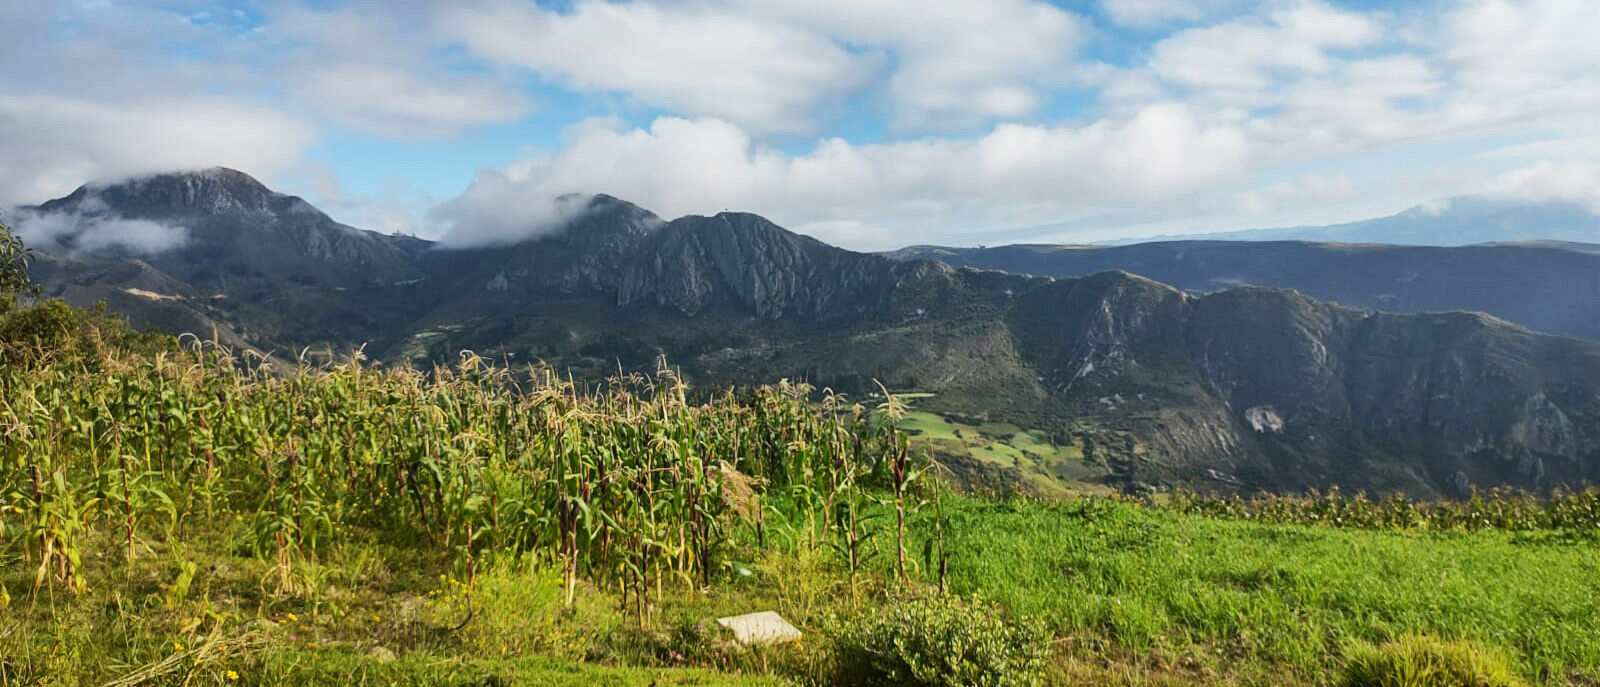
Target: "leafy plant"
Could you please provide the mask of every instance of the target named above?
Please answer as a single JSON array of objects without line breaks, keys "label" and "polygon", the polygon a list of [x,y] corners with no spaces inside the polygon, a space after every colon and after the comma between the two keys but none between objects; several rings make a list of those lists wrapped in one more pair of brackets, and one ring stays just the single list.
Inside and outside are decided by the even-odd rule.
[{"label": "leafy plant", "polygon": [[952,596],[941,596],[898,603],[876,613],[859,626],[842,628],[838,640],[839,684],[851,684],[920,687],[1013,687],[1039,684],[1050,653],[1049,632],[1033,620],[1010,618],[994,605]]},{"label": "leafy plant", "polygon": [[15,306],[17,295],[37,295],[37,290],[30,280],[28,274],[28,268],[33,258],[31,251],[23,243],[19,237],[4,225],[0,225],[0,314]]}]

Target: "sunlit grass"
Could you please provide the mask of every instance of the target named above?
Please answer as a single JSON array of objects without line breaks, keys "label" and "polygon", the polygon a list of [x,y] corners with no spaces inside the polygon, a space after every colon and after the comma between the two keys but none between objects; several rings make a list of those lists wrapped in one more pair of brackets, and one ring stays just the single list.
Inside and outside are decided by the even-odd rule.
[{"label": "sunlit grass", "polygon": [[1099,650],[1184,652],[1200,646],[1207,653],[1291,666],[1307,678],[1332,672],[1347,641],[1381,642],[1412,634],[1471,639],[1510,650],[1522,673],[1577,670],[1600,675],[1600,643],[1593,641],[1592,627],[1600,618],[1600,541],[1557,532],[1395,533],[1225,521],[1103,500],[1056,503],[960,501],[947,502],[950,582],[954,590],[994,598],[1016,611],[1040,615],[1076,646]]}]

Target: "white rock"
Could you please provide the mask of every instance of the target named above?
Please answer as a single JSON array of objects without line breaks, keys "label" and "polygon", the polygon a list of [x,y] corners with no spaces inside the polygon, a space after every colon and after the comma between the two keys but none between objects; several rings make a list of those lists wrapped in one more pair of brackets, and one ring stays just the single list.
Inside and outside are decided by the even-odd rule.
[{"label": "white rock", "polygon": [[799,630],[775,612],[769,611],[716,619],[718,624],[730,630],[734,635],[735,641],[741,645],[764,644],[774,644],[798,640],[802,635]]}]

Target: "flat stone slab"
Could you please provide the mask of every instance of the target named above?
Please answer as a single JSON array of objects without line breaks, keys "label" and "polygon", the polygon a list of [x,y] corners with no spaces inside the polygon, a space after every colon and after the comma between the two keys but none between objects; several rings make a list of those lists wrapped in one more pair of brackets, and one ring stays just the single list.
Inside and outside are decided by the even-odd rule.
[{"label": "flat stone slab", "polygon": [[775,612],[767,611],[717,619],[717,623],[731,631],[736,642],[742,645],[763,644],[774,644],[799,640],[803,633]]}]

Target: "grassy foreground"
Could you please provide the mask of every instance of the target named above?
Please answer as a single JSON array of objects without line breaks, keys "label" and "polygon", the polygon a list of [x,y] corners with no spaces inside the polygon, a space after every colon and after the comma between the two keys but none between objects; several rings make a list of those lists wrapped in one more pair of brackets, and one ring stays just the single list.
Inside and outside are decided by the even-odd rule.
[{"label": "grassy foreground", "polygon": [[[429,374],[346,365],[274,375],[207,351],[170,358],[112,360],[103,365],[0,366],[0,685],[415,685],[1128,684],[1303,685],[1463,684],[1354,678],[1383,671],[1444,675],[1443,660],[1484,668],[1482,685],[1600,684],[1600,538],[1592,492],[1545,506],[1523,499],[1468,506],[1375,511],[1358,501],[1218,505],[1192,500],[1153,505],[1103,498],[1040,502],[950,495],[908,450],[900,400],[870,410],[790,384],[693,401],[670,372],[584,391],[544,371],[516,375],[467,356],[458,368]],[[739,649],[709,619],[775,609],[805,631],[799,643]],[[1362,515],[1352,527],[1262,521],[1318,522],[1324,507]]]},{"label": "grassy foreground", "polygon": [[[571,609],[564,607],[560,569],[531,559],[486,561],[472,584],[450,576],[449,558],[371,544],[332,548],[312,572],[323,587],[313,596],[272,593],[273,564],[235,550],[245,526],[223,522],[183,544],[156,548],[128,566],[118,559],[114,537],[91,552],[89,591],[14,597],[0,622],[0,649],[11,684],[98,684],[145,674],[149,684],[460,685],[749,685],[830,683],[830,643],[841,622],[857,623],[901,602],[889,555],[882,555],[854,601],[838,555],[793,543],[762,552],[740,547],[741,575],[695,594],[665,597],[649,627],[618,608],[616,594],[583,584]],[[1514,673],[1533,683],[1591,685],[1600,677],[1600,647],[1592,634],[1600,611],[1600,547],[1593,538],[1554,533],[1378,532],[1227,521],[1105,500],[1040,503],[947,500],[950,591],[994,600],[1016,614],[1040,617],[1055,635],[1048,684],[1338,684],[1351,647],[1419,634],[1471,639],[1508,653]],[[775,608],[808,632],[800,644],[759,651],[729,651],[703,628],[706,617]],[[26,583],[26,572],[9,565],[3,582],[13,589]]]},{"label": "grassy foreground", "polygon": [[1569,676],[1578,685],[1600,679],[1600,644],[1595,635],[1600,605],[1600,532],[1369,531],[1229,521],[1103,500],[1056,503],[1001,503],[965,500],[952,507],[948,528],[952,590],[991,597],[1014,611],[1044,617],[1074,654],[1140,662],[1154,657],[1207,674],[1262,670],[1308,683],[1326,683],[1351,643],[1384,641],[1415,633],[1472,640],[1509,650],[1521,675]]}]

